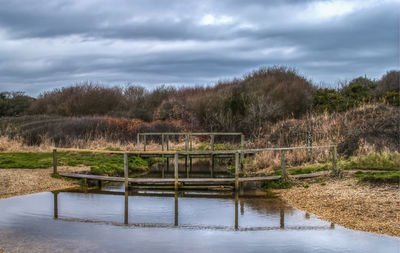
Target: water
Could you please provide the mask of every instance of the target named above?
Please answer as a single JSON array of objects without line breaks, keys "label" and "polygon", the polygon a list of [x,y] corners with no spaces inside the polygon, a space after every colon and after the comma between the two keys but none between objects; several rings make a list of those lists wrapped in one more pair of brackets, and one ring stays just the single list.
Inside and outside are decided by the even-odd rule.
[{"label": "water", "polygon": [[289,206],[277,198],[256,194],[248,194],[240,196],[231,193],[191,192],[168,192],[144,191],[125,193],[118,187],[109,187],[101,191],[52,193],[48,192],[0,200],[0,248],[8,252],[192,252],[364,252],[400,252],[400,238],[352,230],[325,221]]}]

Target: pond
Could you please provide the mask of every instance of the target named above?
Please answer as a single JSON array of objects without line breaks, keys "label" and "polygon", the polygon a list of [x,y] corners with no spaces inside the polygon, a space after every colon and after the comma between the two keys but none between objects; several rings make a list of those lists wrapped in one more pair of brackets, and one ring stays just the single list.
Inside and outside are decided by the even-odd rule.
[{"label": "pond", "polygon": [[400,252],[400,238],[352,230],[327,222],[288,205],[279,199],[260,192],[237,194],[229,192],[195,192],[151,191],[147,190],[126,192],[119,186],[109,187],[98,190],[74,190],[58,192],[48,192],[4,199],[0,200],[0,248],[7,252],[175,252],[331,252]]}]

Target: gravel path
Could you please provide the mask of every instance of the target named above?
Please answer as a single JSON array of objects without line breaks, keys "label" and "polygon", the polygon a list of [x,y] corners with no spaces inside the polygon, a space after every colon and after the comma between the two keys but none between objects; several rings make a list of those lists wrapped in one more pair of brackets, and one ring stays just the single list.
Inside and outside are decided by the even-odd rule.
[{"label": "gravel path", "polygon": [[323,219],[349,228],[382,234],[386,234],[400,237],[400,190],[399,185],[384,185],[376,186],[369,184],[357,184],[357,180],[353,178],[346,178],[339,180],[327,179],[324,186],[319,183],[315,183],[309,184],[309,187],[299,186],[280,191],[282,198],[294,206],[316,215]]},{"label": "gravel path", "polygon": [[[14,196],[24,195],[38,192],[59,190],[76,186],[76,181],[69,181],[62,179],[57,179],[50,176],[52,172],[52,168],[47,169],[0,169],[0,199],[9,197]],[[59,171],[66,172],[78,172],[88,170],[88,167],[63,167],[59,167]]]}]

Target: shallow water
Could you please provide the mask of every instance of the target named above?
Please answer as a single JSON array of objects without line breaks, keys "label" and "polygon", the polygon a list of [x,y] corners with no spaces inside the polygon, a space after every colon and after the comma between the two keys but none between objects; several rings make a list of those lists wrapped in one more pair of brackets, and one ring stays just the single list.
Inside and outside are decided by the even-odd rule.
[{"label": "shallow water", "polygon": [[101,191],[52,193],[48,192],[0,200],[0,248],[8,252],[364,252],[400,252],[400,238],[352,230],[325,221],[289,206],[277,198],[256,194],[248,194],[240,196],[230,193],[194,192],[178,192],[143,191],[124,193],[121,187],[108,187]]}]

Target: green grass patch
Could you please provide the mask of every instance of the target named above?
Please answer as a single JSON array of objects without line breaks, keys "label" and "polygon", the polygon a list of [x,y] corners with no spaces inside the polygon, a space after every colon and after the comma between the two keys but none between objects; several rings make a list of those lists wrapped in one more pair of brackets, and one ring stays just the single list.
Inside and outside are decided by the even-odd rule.
[{"label": "green grass patch", "polygon": [[263,190],[278,189],[286,189],[291,187],[291,185],[290,183],[286,181],[281,179],[277,179],[277,180],[270,181],[266,181],[263,185],[262,188]]},{"label": "green grass patch", "polygon": [[[105,175],[123,175],[123,155],[119,154],[107,154],[84,152],[57,152],[58,166],[77,166],[81,165],[86,166],[90,166],[92,174]],[[48,168],[53,166],[53,160],[52,153],[0,153],[0,168],[29,168],[33,169],[40,168]],[[149,165],[147,161],[137,156],[129,156],[128,158],[129,172],[141,171],[145,171],[148,169]]]},{"label": "green grass patch", "polygon": [[331,166],[325,165],[321,166],[316,166],[310,167],[296,168],[290,171],[289,170],[290,175],[307,174],[313,173],[316,172],[330,170],[332,169]]},{"label": "green grass patch", "polygon": [[361,182],[380,183],[394,183],[396,184],[400,182],[400,172],[391,172],[393,171],[387,172],[369,172],[357,171],[354,175],[354,177],[358,178],[360,183]]},{"label": "green grass patch", "polygon": [[383,153],[370,153],[366,155],[350,157],[348,160],[343,160],[338,163],[341,168],[349,170],[349,169],[366,170],[388,170],[395,171],[400,170],[400,153],[396,152],[392,153],[381,152]]}]

